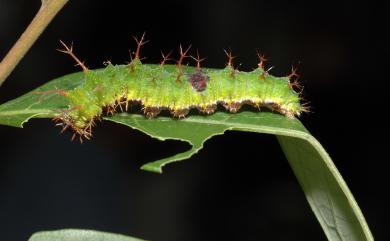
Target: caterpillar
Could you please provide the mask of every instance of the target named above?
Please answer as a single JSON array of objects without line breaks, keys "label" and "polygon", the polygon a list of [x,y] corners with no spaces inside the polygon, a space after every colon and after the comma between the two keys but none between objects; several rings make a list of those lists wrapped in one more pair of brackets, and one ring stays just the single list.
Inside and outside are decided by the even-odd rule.
[{"label": "caterpillar", "polygon": [[[171,60],[170,56],[172,51],[166,55],[162,54],[163,59],[160,64],[143,64],[140,57],[140,50],[145,43],[145,32],[140,39],[134,37],[137,47],[135,52],[130,52],[131,62],[126,65],[114,65],[108,62],[103,70],[89,70],[76,56],[73,52],[73,46],[68,46],[61,41],[64,48],[58,50],[71,56],[82,69],[84,73],[84,82],[72,90],[56,92],[66,97],[69,102],[68,109],[60,111],[54,118],[58,125],[62,127],[62,132],[69,128],[74,131],[72,140],[78,135],[81,142],[83,138],[90,139],[92,136],[92,128],[95,124],[95,120],[100,118],[104,114],[112,114],[118,111],[127,111],[129,106],[135,104],[141,104],[143,112],[146,118],[154,118],[163,110],[168,110],[175,118],[185,118],[191,109],[196,108],[202,113],[209,115],[215,112],[218,105],[222,105],[228,111],[232,113],[238,112],[243,104],[250,105],[257,108],[264,107],[282,114],[290,118],[298,116],[308,108],[301,101],[301,86],[297,80],[297,75],[294,69],[290,75],[283,77],[272,76],[264,67],[266,59],[258,53],[259,62],[257,68],[249,72],[239,71],[233,64],[234,56],[225,50],[228,59],[225,69],[207,69],[201,68],[201,63],[204,59],[200,59],[198,50],[196,57],[188,55],[191,46],[184,50],[180,44],[179,51],[180,56],[175,65],[166,63]],[[189,67],[182,63],[187,57],[195,60],[197,66]]]}]

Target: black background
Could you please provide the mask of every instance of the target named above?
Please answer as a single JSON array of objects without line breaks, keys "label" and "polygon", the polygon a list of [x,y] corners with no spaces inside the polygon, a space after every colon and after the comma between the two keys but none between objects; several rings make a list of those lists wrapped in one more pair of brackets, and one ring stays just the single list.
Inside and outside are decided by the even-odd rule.
[{"label": "black background", "polygon": [[[119,64],[129,61],[128,49],[136,47],[131,35],[141,35],[145,30],[150,41],[141,52],[148,63],[160,62],[160,51],[176,50],[179,44],[191,44],[207,57],[204,65],[208,67],[223,67],[226,61],[223,50],[231,47],[241,70],[251,70],[257,63],[255,48],[260,49],[269,59],[267,66],[275,66],[271,73],[275,75],[288,75],[292,65],[297,66],[305,87],[305,98],[310,100],[313,112],[300,119],[328,151],[354,194],[377,240],[389,240],[387,184],[388,166],[384,151],[388,145],[386,119],[387,109],[385,87],[389,52],[389,5],[380,1],[365,4],[351,1],[243,1],[70,1],[50,25],[0,89],[0,103],[15,98],[56,77],[79,70],[69,57],[55,51],[59,46],[59,39],[75,43],[75,52],[92,68],[103,67],[102,62],[106,60]],[[65,228],[85,228],[120,233],[153,240],[326,240],[274,136],[230,132],[207,141],[204,149],[190,159],[167,166],[162,176],[137,169],[144,163],[168,156],[188,148],[186,144],[172,141],[160,142],[129,128],[105,122],[95,128],[93,141],[82,144],[69,141],[70,133],[61,135],[50,120],[31,120],[22,129],[0,126],[0,240],[25,240],[35,231]],[[4,56],[38,9],[40,1],[0,0],[0,56]]]}]

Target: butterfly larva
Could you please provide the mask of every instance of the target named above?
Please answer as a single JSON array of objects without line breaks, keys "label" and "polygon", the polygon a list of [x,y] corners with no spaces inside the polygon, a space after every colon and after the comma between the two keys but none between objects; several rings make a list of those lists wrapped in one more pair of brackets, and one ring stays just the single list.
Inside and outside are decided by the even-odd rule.
[{"label": "butterfly larva", "polygon": [[[192,108],[197,108],[201,113],[212,114],[220,104],[233,113],[238,112],[242,105],[246,104],[258,107],[265,107],[278,112],[290,118],[300,115],[306,109],[300,102],[300,95],[294,90],[300,85],[295,81],[290,81],[295,75],[294,70],[291,75],[284,77],[276,77],[269,74],[264,68],[264,57],[258,54],[259,58],[259,63],[257,68],[250,72],[245,72],[235,69],[233,65],[233,55],[225,51],[228,57],[227,66],[223,69],[202,69],[200,65],[201,60],[198,53],[196,58],[188,55],[189,47],[184,51],[180,45],[180,57],[175,65],[167,65],[166,61],[170,60],[169,55],[164,55],[160,65],[152,65],[142,64],[140,57],[140,47],[146,43],[143,35],[140,40],[136,39],[137,48],[131,61],[128,65],[113,65],[109,62],[103,70],[90,70],[73,54],[73,50],[61,42],[65,49],[59,50],[72,56],[84,71],[85,82],[72,90],[61,93],[69,100],[69,108],[55,117],[64,130],[70,127],[74,132],[73,138],[77,135],[88,139],[92,136],[91,129],[94,124],[94,120],[99,117],[105,112],[112,114],[117,111],[127,111],[129,104],[140,103],[147,118],[154,118],[163,110],[169,110],[174,117],[184,118]],[[188,67],[183,65],[183,60],[189,57],[195,59],[197,63],[196,67]]]}]

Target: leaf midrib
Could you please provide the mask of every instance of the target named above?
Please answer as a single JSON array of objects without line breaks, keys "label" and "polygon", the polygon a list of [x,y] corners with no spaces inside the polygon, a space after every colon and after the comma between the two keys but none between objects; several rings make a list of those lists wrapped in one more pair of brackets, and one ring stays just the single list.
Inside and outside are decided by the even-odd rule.
[{"label": "leaf midrib", "polygon": [[45,109],[34,109],[28,110],[30,109],[23,109],[25,110],[4,111],[0,111],[0,116],[12,116],[16,115],[33,114],[50,114],[55,113],[51,110]]}]

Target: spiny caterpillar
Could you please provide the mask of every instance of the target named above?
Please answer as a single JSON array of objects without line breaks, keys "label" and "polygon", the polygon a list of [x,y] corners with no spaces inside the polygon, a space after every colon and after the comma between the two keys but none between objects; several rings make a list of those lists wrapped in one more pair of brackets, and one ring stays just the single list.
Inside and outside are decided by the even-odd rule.
[{"label": "spiny caterpillar", "polygon": [[[81,85],[69,91],[57,90],[58,94],[65,96],[69,102],[69,108],[60,112],[54,119],[63,128],[62,132],[70,127],[74,132],[72,140],[76,137],[90,139],[92,135],[91,131],[96,119],[100,118],[103,113],[113,114],[117,111],[127,111],[129,106],[136,103],[141,104],[143,112],[147,118],[154,118],[163,110],[169,110],[174,117],[183,118],[188,114],[190,109],[197,108],[201,113],[210,114],[216,111],[219,103],[229,111],[235,113],[245,104],[251,105],[257,108],[264,107],[280,113],[290,118],[296,117],[306,110],[306,106],[300,104],[300,93],[301,87],[297,81],[297,76],[294,69],[290,75],[283,77],[276,77],[269,74],[264,68],[265,57],[258,53],[259,60],[258,67],[250,72],[240,71],[233,66],[234,56],[229,52],[225,51],[228,61],[224,69],[202,69],[200,64],[204,59],[200,59],[198,51],[196,58],[187,54],[191,46],[184,50],[180,45],[179,52],[180,56],[175,65],[167,65],[172,51],[166,55],[162,54],[163,59],[159,65],[146,65],[141,63],[140,50],[145,43],[144,33],[140,39],[134,38],[137,44],[136,52],[130,53],[131,61],[128,65],[113,65],[109,62],[103,70],[89,70],[75,55],[71,46],[69,47],[61,41],[64,49],[58,50],[71,56],[83,70],[85,80]],[[193,58],[196,62],[196,68],[191,68],[183,65],[184,58]]]}]

